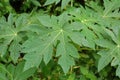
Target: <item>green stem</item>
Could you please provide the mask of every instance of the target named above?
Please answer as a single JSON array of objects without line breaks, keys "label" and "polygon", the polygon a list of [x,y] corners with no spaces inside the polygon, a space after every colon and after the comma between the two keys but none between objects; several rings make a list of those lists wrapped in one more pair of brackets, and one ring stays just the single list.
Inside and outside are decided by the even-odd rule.
[{"label": "green stem", "polygon": [[73,7],[73,0],[71,0],[71,7]]}]

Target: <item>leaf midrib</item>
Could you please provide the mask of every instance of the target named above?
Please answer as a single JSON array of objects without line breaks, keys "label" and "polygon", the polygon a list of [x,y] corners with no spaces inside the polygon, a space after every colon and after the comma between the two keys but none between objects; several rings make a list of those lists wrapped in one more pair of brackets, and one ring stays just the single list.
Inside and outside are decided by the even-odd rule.
[{"label": "leaf midrib", "polygon": [[[59,30],[60,32],[57,34],[56,35],[51,42],[47,45],[46,46],[42,51],[40,54],[40,55],[44,53],[44,52],[54,41],[62,32],[63,31]],[[57,30],[53,32],[59,31]]]}]

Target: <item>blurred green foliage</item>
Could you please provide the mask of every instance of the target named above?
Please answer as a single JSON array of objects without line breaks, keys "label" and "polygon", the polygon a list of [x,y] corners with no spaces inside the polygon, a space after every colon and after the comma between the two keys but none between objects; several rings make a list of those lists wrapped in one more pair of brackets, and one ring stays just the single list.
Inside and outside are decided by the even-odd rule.
[{"label": "blurred green foliage", "polygon": [[[66,74],[65,75],[61,67],[57,64],[58,60],[58,57],[54,57],[56,56],[53,53],[53,57],[47,65],[43,62],[45,61],[41,61],[39,68],[31,68],[26,71],[22,71],[24,66],[25,62],[23,59],[24,53],[20,52],[19,56],[17,58],[19,59],[15,61],[14,62],[10,56],[10,51],[5,52],[8,53],[4,57],[2,56],[0,58],[0,80],[118,80],[120,79],[116,76],[115,69],[116,71],[116,66],[112,67],[111,68],[109,63],[104,69],[102,69],[99,73],[97,69],[100,57],[96,52],[100,50],[99,49],[101,49],[101,47],[97,50],[94,50],[90,48],[87,48],[92,46],[90,45],[88,47],[80,46],[79,46],[76,44],[74,44],[76,47],[80,56],[80,58],[79,59],[75,59],[75,63],[76,65],[70,68],[69,72]],[[26,25],[32,22],[38,23],[37,22],[39,21],[35,19],[33,19],[37,17],[33,15],[44,15],[42,14],[54,15],[59,16],[60,15],[66,11],[68,12],[73,11],[73,12],[68,15],[73,15],[72,17],[77,21],[85,22],[80,20],[81,18],[77,13],[73,13],[75,8],[77,10],[77,8],[82,7],[81,11],[85,9],[88,10],[89,13],[84,12],[82,17],[90,16],[92,16],[88,14],[93,12],[88,9],[84,7],[89,6],[89,8],[96,11],[100,11],[98,12],[101,16],[101,12],[105,7],[102,6],[106,3],[104,3],[103,0],[0,0],[0,25],[3,22],[8,20],[8,21],[9,25],[10,24],[12,23],[15,27],[17,25],[19,26],[20,25],[19,20],[23,20],[21,19],[24,18],[25,18],[29,20],[28,22],[24,22],[24,25]],[[20,41],[21,43],[28,38],[32,36],[25,37],[26,35],[31,34],[33,35],[35,33],[27,33],[24,31],[20,33],[19,32],[19,36],[23,38],[25,40],[21,41],[23,40]],[[11,17],[8,17],[12,12],[13,16],[16,16],[14,20],[17,20],[16,18],[20,16],[20,14],[23,14],[23,16],[18,19],[18,21],[16,21],[16,23],[13,21],[10,22],[9,19],[11,19]],[[120,19],[118,17],[120,13],[116,14],[114,17],[113,14],[108,15],[116,18],[114,19],[118,19],[118,23]],[[0,46],[2,45],[3,39],[0,38]],[[107,20],[106,18],[106,24],[104,25],[107,25],[108,18]],[[2,46],[1,50],[0,48],[1,51],[4,50]],[[9,46],[13,43],[11,41],[10,45],[6,45]],[[1,53],[0,51],[0,55],[2,55],[2,51]],[[120,7],[118,10],[119,13],[120,9]],[[110,11],[113,12],[114,12],[114,10]],[[78,17],[76,19],[75,15],[76,16]],[[29,14],[29,16],[27,15],[25,14]],[[79,13],[79,11],[76,11],[77,12]],[[14,48],[13,46],[12,50]],[[37,28],[36,31],[37,33]],[[106,0],[108,1],[110,0]],[[0,28],[1,30],[1,26]]]}]

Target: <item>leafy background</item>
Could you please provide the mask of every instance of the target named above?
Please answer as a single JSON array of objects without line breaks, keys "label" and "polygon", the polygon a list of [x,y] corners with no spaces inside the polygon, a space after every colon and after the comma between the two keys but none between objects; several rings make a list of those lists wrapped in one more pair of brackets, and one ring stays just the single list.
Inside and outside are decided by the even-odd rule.
[{"label": "leafy background", "polygon": [[120,78],[120,4],[120,0],[1,0],[0,3],[0,80],[119,80]]}]

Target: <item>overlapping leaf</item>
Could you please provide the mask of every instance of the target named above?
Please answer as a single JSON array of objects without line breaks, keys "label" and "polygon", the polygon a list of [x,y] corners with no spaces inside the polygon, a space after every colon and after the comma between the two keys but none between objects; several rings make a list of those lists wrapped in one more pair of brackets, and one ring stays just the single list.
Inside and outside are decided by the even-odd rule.
[{"label": "overlapping leaf", "polygon": [[[78,58],[79,56],[77,52],[77,50],[71,42],[70,37],[71,39],[72,34],[75,33],[76,33],[77,36],[77,33],[73,31],[76,30],[80,31],[78,30],[80,30],[80,25],[79,27],[77,26],[71,26],[68,21],[69,19],[69,18],[66,14],[66,13],[63,14],[58,17],[55,16],[51,16],[51,17],[47,15],[48,16],[39,16],[39,18],[38,18],[41,24],[46,28],[45,31],[47,31],[47,32],[43,34],[29,39],[24,43],[22,47],[23,47],[23,52],[27,53],[24,58],[26,61],[25,68],[23,69],[29,69],[31,67],[38,67],[39,63],[40,65],[41,59],[42,58],[46,64],[49,62],[52,57],[53,50],[55,47],[53,46],[57,46],[56,49],[56,56],[58,56],[60,57],[58,61],[58,62],[61,66],[62,67],[64,72],[67,73],[70,67],[74,65],[75,63],[74,64],[74,59],[72,58]],[[36,61],[37,63],[33,62]]]},{"label": "overlapping leaf", "polygon": [[[1,56],[2,56],[6,53],[7,48],[6,47],[11,43],[13,39],[17,37],[17,31],[13,26],[12,18],[14,18],[10,15],[8,20],[8,24],[4,19],[4,22],[1,23],[0,28],[0,39],[3,39],[3,41],[1,45],[0,46],[0,47],[5,51],[1,51]],[[4,47],[6,50],[3,49]]]},{"label": "overlapping leaf", "polygon": [[20,30],[21,32],[22,27],[26,26],[22,23],[27,23],[23,21],[23,17],[25,17],[25,15],[23,15],[17,19],[15,19],[17,18],[12,16],[14,15],[10,14],[7,21],[4,19],[0,22],[0,39],[1,41],[0,46],[0,50],[1,56],[4,56],[8,51],[7,50],[11,51],[10,52],[10,55],[13,61],[16,62],[19,56],[20,49],[21,51],[20,44],[19,43],[22,39],[19,34]]},{"label": "overlapping leaf", "polygon": [[[61,6],[61,9],[64,9],[71,0],[62,0]],[[47,0],[44,5],[48,5],[53,3],[57,3],[56,4],[60,2],[61,0]]]},{"label": "overlapping leaf", "polygon": [[103,13],[103,17],[115,17],[120,18],[120,15],[119,10],[120,6],[119,3],[120,5],[120,0],[110,0],[112,1],[108,0],[104,0],[104,6],[105,8]]},{"label": "overlapping leaf", "polygon": [[81,28],[81,34],[83,38],[83,40],[81,41],[83,45],[91,48],[94,49],[95,47],[94,39],[98,37],[101,37],[100,33],[102,33],[102,29],[100,25],[99,27],[97,24],[94,23],[98,23],[100,18],[95,12],[87,8],[85,9],[81,7],[81,8],[76,9],[74,10],[73,8],[73,11],[69,11],[69,13],[73,16],[73,20],[74,20],[79,23],[79,26],[83,26]]},{"label": "overlapping leaf", "polygon": [[107,18],[114,17],[120,18],[120,11],[119,13],[120,4],[119,6],[120,2],[119,0],[105,0],[103,2],[104,4],[104,8],[98,4],[98,1],[94,1],[96,2],[92,1],[88,4],[87,5],[89,6],[99,13],[100,13],[99,16],[100,14],[103,18],[107,17],[105,18],[109,17]]},{"label": "overlapping leaf", "polygon": [[[97,45],[98,45],[105,48],[105,50],[103,50],[99,52],[98,52],[100,56],[101,54],[101,57],[98,64],[98,71],[102,70],[103,68],[111,62],[112,67],[113,66],[117,66],[116,65],[120,66],[119,63],[120,65],[120,29],[118,26],[116,29],[115,27],[113,31],[112,31],[108,29],[105,29],[106,33],[112,38],[109,40],[104,39],[100,40],[102,39],[96,40]],[[116,73],[116,75],[120,77],[119,72],[119,68],[118,66]]]},{"label": "overlapping leaf", "polygon": [[[0,55],[3,56],[7,53],[10,53],[10,56],[15,63],[17,62],[19,56],[21,58],[19,53],[21,52],[25,53],[24,58],[24,60],[26,60],[24,68],[24,72],[21,72],[24,64],[21,64],[16,67],[12,65],[9,66],[11,72],[17,80],[21,79],[22,80],[26,79],[26,71],[28,70],[27,74],[29,72],[28,68],[29,69],[32,67],[39,67],[40,64],[42,60],[47,64],[52,58],[54,53],[56,54],[55,57],[58,57],[58,63],[62,68],[65,73],[67,73],[70,67],[74,65],[75,65],[74,57],[75,58],[79,58],[78,51],[74,44],[80,45],[82,47],[88,47],[94,49],[95,49],[95,43],[103,48],[105,48],[97,53],[102,56],[101,57],[98,64],[98,71],[100,71],[101,70],[111,62],[112,67],[113,66],[118,66],[116,71],[116,75],[120,77],[120,29],[118,26],[120,25],[119,21],[120,15],[119,11],[120,5],[119,6],[120,2],[119,0],[104,0],[104,8],[101,6],[96,6],[99,4],[92,3],[86,7],[85,8],[81,7],[73,9],[73,11],[70,7],[69,16],[65,13],[59,16],[51,16],[39,14],[42,15],[36,17],[35,13],[34,18],[30,15],[31,19],[27,19],[27,15],[23,15],[19,17],[14,17],[10,13],[7,22],[5,18],[1,18],[0,21]],[[48,5],[54,3],[58,3],[62,1],[61,7],[63,10],[71,0],[47,0],[46,1],[44,5]],[[36,0],[31,2],[36,6],[40,6],[40,3]],[[3,73],[1,74],[2,78],[0,79],[6,79],[5,76],[4,70],[0,70]],[[30,75],[33,74],[33,71],[30,71]],[[4,68],[5,67],[0,65],[0,67],[4,69]],[[21,78],[20,75],[25,76]],[[19,44],[22,44],[22,48],[21,50],[21,45]],[[95,41],[96,37],[98,40]]]}]

